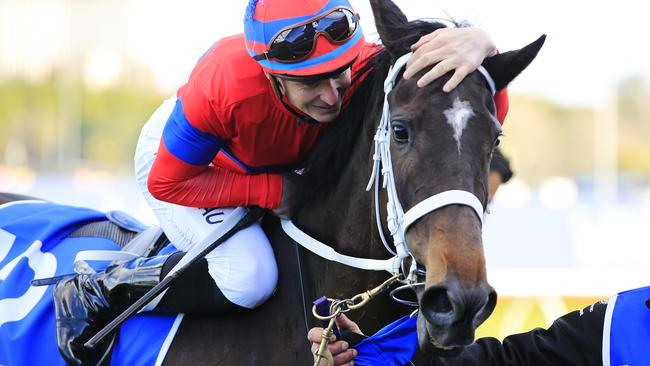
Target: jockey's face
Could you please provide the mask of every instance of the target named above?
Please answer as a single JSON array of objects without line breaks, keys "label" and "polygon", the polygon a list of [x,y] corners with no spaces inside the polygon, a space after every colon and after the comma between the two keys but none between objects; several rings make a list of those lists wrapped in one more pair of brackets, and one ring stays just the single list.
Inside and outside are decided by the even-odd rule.
[{"label": "jockey's face", "polygon": [[279,78],[280,90],[287,98],[290,103],[297,108],[317,121],[323,123],[334,121],[340,113],[344,94],[350,85],[351,81],[351,72],[349,68],[335,77],[314,82],[305,82]]}]

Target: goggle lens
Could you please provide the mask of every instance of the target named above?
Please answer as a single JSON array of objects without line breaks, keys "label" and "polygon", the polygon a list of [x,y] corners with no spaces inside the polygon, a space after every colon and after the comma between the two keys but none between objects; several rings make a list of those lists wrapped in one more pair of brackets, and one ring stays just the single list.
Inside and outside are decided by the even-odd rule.
[{"label": "goggle lens", "polygon": [[346,8],[338,8],[320,18],[313,20],[308,23],[286,29],[277,34],[274,38],[267,54],[259,55],[254,58],[259,59],[263,59],[267,56],[282,62],[296,62],[306,58],[313,52],[318,34],[322,34],[335,43],[341,43],[346,41],[352,37],[358,28],[359,17],[350,10]]}]

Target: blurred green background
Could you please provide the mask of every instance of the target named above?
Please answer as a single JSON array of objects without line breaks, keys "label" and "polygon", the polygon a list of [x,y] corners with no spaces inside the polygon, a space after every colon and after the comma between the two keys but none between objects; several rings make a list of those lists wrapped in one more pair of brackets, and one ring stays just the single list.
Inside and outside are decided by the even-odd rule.
[{"label": "blurred green background", "polygon": [[[32,82],[22,79],[0,80],[0,156],[5,166],[27,166],[39,171],[63,171],[76,168],[71,161],[90,168],[125,171],[129,169],[140,128],[166,95],[146,85],[120,85],[99,89],[90,88],[80,83],[60,85],[56,73],[46,80]],[[511,93],[509,116],[504,128],[503,150],[513,161],[518,177],[533,185],[550,176],[558,175],[573,176],[588,176],[594,169],[594,122],[600,110],[587,106],[566,106],[541,97]],[[621,173],[632,175],[646,182],[650,177],[650,124],[646,121],[650,113],[650,84],[637,75],[621,81],[617,86],[618,101],[616,106],[618,125],[617,139],[618,151],[617,166]],[[61,165],[61,154],[66,161]],[[76,142],[80,143],[78,147],[71,146]],[[73,125],[69,119],[77,119]]]},{"label": "blurred green background", "polygon": [[[9,166],[28,166],[40,172],[69,171],[77,165],[90,168],[124,172],[130,169],[136,141],[141,127],[162,100],[160,93],[145,87],[135,85],[131,87],[118,86],[99,90],[90,89],[78,83],[62,86],[51,79],[37,83],[31,83],[25,80],[16,79],[0,82],[0,145],[5,164]],[[70,98],[74,98],[77,109],[66,111]],[[77,123],[72,125],[60,119],[77,118]],[[79,146],[70,146],[78,141]]]}]

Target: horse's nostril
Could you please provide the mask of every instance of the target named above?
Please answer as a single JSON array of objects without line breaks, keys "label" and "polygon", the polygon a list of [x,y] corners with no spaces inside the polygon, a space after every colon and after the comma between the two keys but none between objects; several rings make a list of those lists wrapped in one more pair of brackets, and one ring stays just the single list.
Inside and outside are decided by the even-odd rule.
[{"label": "horse's nostril", "polygon": [[496,291],[492,290],[491,290],[488,295],[488,300],[481,312],[485,318],[489,317],[492,313],[496,306],[497,300],[497,295]]},{"label": "horse's nostril", "polygon": [[427,290],[423,296],[422,302],[422,306],[428,310],[437,313],[447,313],[452,312],[453,308],[448,295],[447,290],[448,289],[440,287],[442,288],[431,288]]},{"label": "horse's nostril", "polygon": [[483,305],[478,308],[474,316],[473,324],[477,327],[487,319],[492,313],[495,308],[497,300],[497,295],[495,291],[490,287],[487,293],[487,296],[483,295],[485,300],[483,303]]}]

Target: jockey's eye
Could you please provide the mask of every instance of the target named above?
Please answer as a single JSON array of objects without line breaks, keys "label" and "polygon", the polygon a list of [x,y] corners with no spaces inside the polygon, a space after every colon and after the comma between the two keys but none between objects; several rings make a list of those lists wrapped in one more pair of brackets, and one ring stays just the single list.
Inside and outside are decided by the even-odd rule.
[{"label": "jockey's eye", "polygon": [[392,130],[393,139],[398,143],[404,143],[408,142],[409,138],[409,135],[408,130],[406,126],[400,122],[392,122],[391,126]]}]

